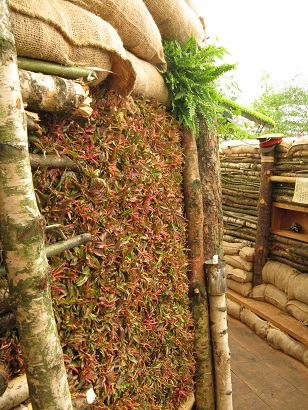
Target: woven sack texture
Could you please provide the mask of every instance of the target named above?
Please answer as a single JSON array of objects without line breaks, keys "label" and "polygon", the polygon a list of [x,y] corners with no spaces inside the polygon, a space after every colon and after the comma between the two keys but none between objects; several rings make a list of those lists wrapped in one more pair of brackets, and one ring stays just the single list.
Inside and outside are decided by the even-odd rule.
[{"label": "woven sack texture", "polygon": [[131,53],[127,52],[127,54],[131,61],[133,67],[136,74],[136,79],[134,87],[132,93],[134,95],[141,95],[147,98],[152,98],[157,100],[168,108],[171,106],[171,102],[168,89],[161,74],[158,71],[155,66],[145,61],[138,58]]},{"label": "woven sack texture", "polygon": [[300,272],[293,268],[287,265],[280,262],[274,261],[267,261],[262,270],[262,280],[266,283],[270,283],[282,291],[288,293],[289,284],[292,277],[299,276]]},{"label": "woven sack texture", "polygon": [[300,302],[296,300],[289,300],[286,306],[286,311],[298,320],[304,325],[308,326],[308,305],[302,302]]},{"label": "woven sack texture", "polygon": [[245,260],[249,262],[253,262],[254,257],[255,249],[251,247],[245,246],[240,250],[239,255],[241,257]]},{"label": "woven sack texture", "polygon": [[228,298],[227,298],[226,302],[227,306],[227,313],[233,317],[239,320],[240,320],[240,317],[241,311],[243,308],[241,305],[234,301]]},{"label": "woven sack texture", "polygon": [[144,0],[145,4],[152,16],[158,27],[162,37],[165,40],[171,41],[176,40],[182,45],[183,45],[189,40],[192,35],[194,36],[198,45],[201,46],[205,39],[205,33],[201,23],[198,17],[195,13],[184,0]]},{"label": "woven sack texture", "polygon": [[287,294],[282,291],[273,285],[271,284],[262,284],[254,287],[249,295],[251,298],[262,301],[265,301],[277,307],[282,310],[286,310],[286,305],[288,301],[288,299]]},{"label": "woven sack texture", "polygon": [[200,15],[199,9],[198,8],[194,1],[195,0],[185,0],[185,1],[188,5],[194,12],[198,17],[201,23],[204,30],[206,29],[205,20],[204,22],[204,17]]},{"label": "woven sack texture", "polygon": [[288,299],[290,300],[295,299],[306,304],[308,304],[308,274],[299,274],[299,275],[291,277],[289,282],[288,291]]},{"label": "woven sack texture", "polygon": [[248,271],[253,271],[253,266],[252,262],[245,261],[245,260],[238,255],[225,255],[224,258],[226,263],[234,267],[235,268],[239,268]]},{"label": "woven sack texture", "polygon": [[166,68],[161,36],[157,26],[148,10],[142,0],[68,0],[71,2],[97,15],[109,23],[115,28],[121,39],[125,48],[137,56],[145,60],[154,64],[161,64]]},{"label": "woven sack texture", "polygon": [[244,323],[248,325],[252,330],[254,330],[257,335],[265,339],[266,339],[268,330],[269,328],[269,322],[266,321],[262,319],[254,313],[252,312],[248,309],[244,307],[241,312],[240,316],[240,320]]},{"label": "woven sack texture", "polygon": [[241,248],[242,248],[245,246],[244,244],[240,242],[236,243],[223,241],[223,246],[224,254],[233,255],[238,255]]},{"label": "woven sack texture", "polygon": [[299,342],[298,342],[293,339],[288,335],[280,330],[271,326],[268,331],[267,338],[268,343],[273,347],[280,350],[302,362],[308,367],[308,347]]},{"label": "woven sack texture", "polygon": [[[15,41],[18,55],[43,60],[55,62],[68,66],[78,66],[96,67],[107,70],[111,70],[117,78],[117,90],[125,94],[130,92],[133,88],[135,80],[135,74],[130,61],[127,56],[121,40],[115,29],[111,25],[100,18],[75,5],[63,0],[11,0],[10,4],[14,30]],[[100,81],[104,80],[109,72],[102,72],[100,76]]]},{"label": "woven sack texture", "polygon": [[242,269],[238,268],[233,268],[233,269],[229,271],[227,269],[227,277],[240,283],[245,283],[252,282],[253,276],[253,272],[246,271]]},{"label": "woven sack texture", "polygon": [[252,289],[252,283],[240,283],[231,279],[227,279],[227,287],[232,290],[238,293],[243,296],[247,297],[250,293]]}]

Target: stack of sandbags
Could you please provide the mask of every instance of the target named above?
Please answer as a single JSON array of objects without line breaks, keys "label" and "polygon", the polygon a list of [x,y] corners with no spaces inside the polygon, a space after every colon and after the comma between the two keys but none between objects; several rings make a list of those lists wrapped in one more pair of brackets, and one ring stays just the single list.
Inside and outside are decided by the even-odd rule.
[{"label": "stack of sandbags", "polygon": [[222,190],[222,202],[224,225],[224,239],[231,242],[240,240],[245,241],[248,246],[254,246],[256,234],[260,180],[261,160],[258,140],[236,140],[223,142],[220,147],[221,182]]},{"label": "stack of sandbags", "polygon": [[299,275],[293,275],[290,279],[288,289],[288,301],[286,307],[287,312],[293,316],[305,325],[308,325],[308,274],[302,273],[297,274]]},{"label": "stack of sandbags", "polygon": [[231,289],[244,296],[248,296],[252,289],[253,267],[254,248],[246,246],[242,243],[232,243],[223,241],[224,259],[226,264],[227,282],[227,286]]},{"label": "stack of sandbags", "polygon": [[[170,98],[168,89],[160,72],[166,71],[166,64],[164,56],[161,35],[155,21],[142,0],[130,0],[126,1],[118,0],[68,0],[86,10],[95,14],[112,25],[116,30],[120,37],[123,44],[127,51],[127,57],[131,62],[133,71],[136,77],[134,85],[131,91],[133,95],[142,95],[148,98],[152,98],[156,99],[169,108],[170,106]],[[109,84],[110,88],[119,89],[117,85],[119,78],[114,76]]]},{"label": "stack of sandbags", "polygon": [[280,262],[269,260],[265,265],[262,271],[262,279],[263,283],[261,285],[254,287],[250,295],[252,298],[270,303],[284,311],[286,311],[307,326],[308,322],[308,275],[300,273],[299,271],[287,265]]},{"label": "stack of sandbags", "polygon": [[[91,1],[74,0],[70,1],[56,0],[50,2],[46,0],[11,0],[10,5],[17,51],[19,56],[54,62],[67,66],[81,66],[98,68],[98,80],[90,85],[95,85],[107,80],[107,86],[122,94],[141,94],[148,98],[154,98],[166,105],[170,106],[170,97],[164,80],[156,67],[157,63],[162,71],[166,69],[161,36],[157,26],[142,0],[125,2],[119,0]],[[131,51],[125,50],[124,46]]]},{"label": "stack of sandbags", "polygon": [[71,2],[95,14],[110,24],[115,28],[121,39],[125,48],[138,57],[153,64],[160,64],[165,68],[166,63],[164,56],[161,36],[157,26],[147,8],[142,0],[68,0]]},{"label": "stack of sandbags", "polygon": [[205,32],[201,22],[198,16],[192,7],[195,9],[194,2],[190,2],[189,6],[185,0],[143,0],[146,6],[154,19],[163,39],[170,41],[176,40],[179,44],[184,45],[193,35],[196,40],[198,46],[202,46],[205,41]]},{"label": "stack of sandbags", "polygon": [[131,92],[134,86],[136,76],[131,62],[127,55],[122,42],[117,32],[111,25],[95,15],[75,5],[63,0],[10,0],[10,9],[13,22],[15,42],[18,56],[54,62],[67,66],[76,66],[97,67],[103,70],[99,74],[99,81],[103,81],[111,71],[117,79],[117,89],[125,94]]},{"label": "stack of sandbags", "polygon": [[308,347],[292,338],[287,334],[261,318],[257,315],[233,300],[227,298],[227,310],[229,315],[239,320],[247,325],[259,336],[265,339],[271,347],[282,351],[300,361],[308,367]]}]

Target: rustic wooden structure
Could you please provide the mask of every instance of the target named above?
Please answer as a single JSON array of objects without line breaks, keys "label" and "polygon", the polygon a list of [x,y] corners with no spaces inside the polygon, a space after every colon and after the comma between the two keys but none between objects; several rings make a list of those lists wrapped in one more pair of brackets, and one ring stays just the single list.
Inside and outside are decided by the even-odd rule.
[{"label": "rustic wooden structure", "polygon": [[[228,277],[228,301],[236,303],[239,309],[235,315],[239,319],[245,321],[243,310],[251,312],[259,322],[250,324],[258,333],[258,326],[264,326],[262,337],[266,338],[272,325],[278,328],[287,344],[274,342],[275,346],[294,356],[296,353],[289,350],[288,343],[298,347],[301,353],[297,358],[307,364],[307,354],[308,337],[307,328],[303,326],[307,321],[308,316],[307,297],[307,249],[308,217],[306,181],[308,181],[306,139],[282,138],[281,142],[271,152],[261,153],[259,149],[259,141],[227,142],[222,144],[221,166],[223,196],[225,257],[228,262],[245,262],[241,258],[243,247],[249,247],[254,250],[253,267],[253,275],[248,272],[244,275],[236,275],[237,267],[227,265]],[[230,314],[234,313],[233,306],[229,307]],[[301,290],[294,293],[294,285]],[[233,249],[229,248],[230,243],[234,245]],[[254,182],[254,191],[250,188]],[[264,205],[265,210],[259,205]],[[246,269],[251,268],[246,264]],[[250,284],[245,282],[251,280]]]}]

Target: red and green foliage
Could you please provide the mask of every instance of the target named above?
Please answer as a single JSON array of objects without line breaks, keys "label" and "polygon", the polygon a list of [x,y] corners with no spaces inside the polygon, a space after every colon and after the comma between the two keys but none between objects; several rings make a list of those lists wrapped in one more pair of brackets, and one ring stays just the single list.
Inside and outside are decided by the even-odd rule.
[{"label": "red and green foliage", "polygon": [[[85,232],[91,233],[95,240],[89,244],[66,252],[49,260],[52,270],[52,290],[56,317],[70,384],[74,395],[92,386],[99,398],[93,408],[98,409],[152,409],[175,409],[186,394],[192,390],[194,365],[192,342],[192,322],[189,310],[186,255],[185,220],[183,216],[182,177],[183,158],[180,144],[179,124],[158,104],[140,99],[123,98],[111,93],[95,97],[93,115],[88,125],[83,127],[68,119],[49,117],[44,136],[30,143],[32,152],[61,155],[65,154],[78,164],[80,172],[40,169],[34,172],[34,183],[41,210],[48,224],[59,223],[65,226],[67,238]],[[54,237],[50,236],[45,239],[52,242]]]}]

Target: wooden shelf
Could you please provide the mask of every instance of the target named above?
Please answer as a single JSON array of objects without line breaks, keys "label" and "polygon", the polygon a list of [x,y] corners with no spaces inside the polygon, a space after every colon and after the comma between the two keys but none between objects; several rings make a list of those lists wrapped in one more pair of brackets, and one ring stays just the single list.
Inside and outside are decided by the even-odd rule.
[{"label": "wooden shelf", "polygon": [[271,230],[272,234],[273,234],[289,238],[308,243],[308,234],[298,233],[293,232],[289,230],[273,230],[273,229]]},{"label": "wooden shelf", "polygon": [[[271,232],[274,234],[286,237],[300,241],[308,243],[308,206],[303,206],[274,202],[272,210],[272,217]],[[301,227],[301,232],[299,233],[294,232],[289,229],[293,223],[298,223]]]},{"label": "wooden shelf", "polygon": [[278,328],[300,342],[307,346],[308,346],[308,328],[300,323],[297,319],[293,318],[292,316],[276,307],[266,302],[259,301],[249,298],[243,296],[228,288],[227,294],[227,298],[234,301],[247,308],[251,311],[256,314],[263,319],[271,323]]}]

